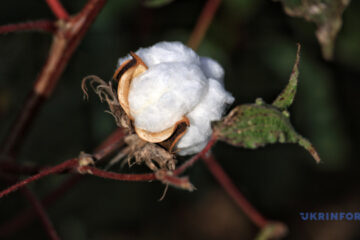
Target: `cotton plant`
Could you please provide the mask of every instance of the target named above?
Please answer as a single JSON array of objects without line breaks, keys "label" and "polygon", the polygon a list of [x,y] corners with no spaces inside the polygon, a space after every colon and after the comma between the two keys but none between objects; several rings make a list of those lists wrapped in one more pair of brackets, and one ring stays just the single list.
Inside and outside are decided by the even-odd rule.
[{"label": "cotton plant", "polygon": [[234,107],[228,115],[223,118],[224,110],[235,101],[232,95],[224,89],[224,71],[220,64],[211,58],[198,56],[193,50],[179,42],[161,42],[147,48],[141,48],[120,59],[112,80],[108,84],[96,76],[89,76],[83,80],[83,89],[86,93],[85,83],[89,78],[96,93],[109,104],[110,112],[115,118],[118,126],[128,129],[128,135],[124,141],[129,145],[112,162],[116,162],[125,156],[130,164],[132,160],[139,164],[145,162],[149,168],[156,172],[160,170],[175,170],[176,156],[185,156],[201,152],[207,145],[211,136],[235,146],[252,149],[278,142],[283,143],[297,143],[308,151],[318,163],[320,159],[311,143],[295,131],[290,122],[289,114],[287,110],[293,102],[297,87],[299,71],[300,47],[299,44],[296,59],[288,84],[272,104],[267,104],[260,98],[253,104],[244,104]]},{"label": "cotton plant", "polygon": [[[118,125],[128,129],[129,135],[126,141],[129,146],[126,150],[128,154],[128,160],[134,157],[136,163],[145,162],[154,172],[160,168],[166,168],[171,170],[175,168],[175,155],[185,156],[198,153],[206,146],[212,134],[212,123],[221,119],[227,107],[235,101],[232,95],[224,89],[224,70],[218,62],[210,58],[199,56],[190,48],[179,42],[160,42],[152,46],[145,48],[141,48],[118,60],[118,65],[111,82],[107,83],[93,75],[84,79],[83,83],[90,78],[95,90],[99,95],[101,99],[108,102],[111,113],[115,118]],[[85,84],[82,88],[86,91]]]}]

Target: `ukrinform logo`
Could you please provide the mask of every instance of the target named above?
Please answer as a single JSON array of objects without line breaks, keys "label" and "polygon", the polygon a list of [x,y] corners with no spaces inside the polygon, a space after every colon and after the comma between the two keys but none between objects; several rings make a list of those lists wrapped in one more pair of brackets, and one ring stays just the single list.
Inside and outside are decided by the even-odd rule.
[{"label": "ukrinform logo", "polygon": [[300,213],[301,220],[306,221],[360,221],[360,212],[300,212],[299,215]]}]

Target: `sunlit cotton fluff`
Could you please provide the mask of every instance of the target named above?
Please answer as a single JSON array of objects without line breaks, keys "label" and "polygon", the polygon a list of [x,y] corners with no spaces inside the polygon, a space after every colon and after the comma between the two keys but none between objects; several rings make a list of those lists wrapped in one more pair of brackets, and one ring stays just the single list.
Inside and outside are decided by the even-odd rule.
[{"label": "sunlit cotton fluff", "polygon": [[[160,42],[148,48],[141,48],[135,52],[143,61],[148,66],[148,70],[132,80],[128,98],[131,116],[134,118],[134,125],[139,128],[152,132],[159,132],[168,128],[175,124],[185,116],[190,120],[190,126],[177,144],[179,155],[190,155],[201,151],[206,145],[209,140],[212,133],[211,124],[212,121],[220,120],[226,106],[234,101],[234,98],[224,89],[223,84],[224,70],[217,62],[210,58],[204,57],[200,57],[191,49],[179,42]],[[118,65],[120,66],[126,60],[130,59],[130,55],[119,59]]]}]

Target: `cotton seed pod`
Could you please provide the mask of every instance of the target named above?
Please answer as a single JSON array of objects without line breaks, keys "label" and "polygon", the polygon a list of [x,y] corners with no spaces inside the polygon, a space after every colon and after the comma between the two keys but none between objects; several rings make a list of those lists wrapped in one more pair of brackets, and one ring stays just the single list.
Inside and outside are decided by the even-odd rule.
[{"label": "cotton seed pod", "polygon": [[[129,92],[132,80],[147,70],[148,68],[139,56],[132,52],[130,52],[132,59],[124,62],[116,71],[113,77],[118,83],[118,87],[117,91],[119,103],[129,118],[131,120],[135,119],[131,116],[130,109],[128,99]],[[187,117],[183,117],[180,121],[177,122],[172,126],[164,130],[157,132],[152,132],[139,128],[135,126],[135,131],[140,138],[148,142],[155,143],[159,143],[163,142],[161,145],[165,146],[171,152],[176,143],[184,134],[186,130],[190,123]]]},{"label": "cotton seed pod", "polygon": [[220,120],[226,107],[235,100],[223,87],[224,71],[220,64],[211,58],[199,56],[190,48],[179,42],[161,42],[149,47],[139,49],[134,53],[119,59],[119,63],[113,79],[119,81],[118,90],[119,102],[131,121],[138,136],[146,141],[160,144],[171,151],[175,148],[178,155],[187,155],[199,152],[205,147],[212,134],[211,122]]}]

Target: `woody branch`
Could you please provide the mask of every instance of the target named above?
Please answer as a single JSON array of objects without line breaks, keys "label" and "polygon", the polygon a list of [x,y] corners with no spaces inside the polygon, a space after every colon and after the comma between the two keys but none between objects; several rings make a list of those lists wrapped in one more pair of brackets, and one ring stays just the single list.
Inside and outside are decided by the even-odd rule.
[{"label": "woody branch", "polygon": [[2,155],[15,157],[19,151],[22,143],[24,141],[32,122],[38,114],[45,101],[51,96],[53,91],[57,85],[58,81],[64,70],[69,60],[94,20],[107,0],[89,0],[83,9],[77,14],[70,17],[66,17],[65,11],[62,11],[58,1],[48,0],[49,5],[60,19],[56,23],[57,27],[53,37],[53,41],[49,51],[48,58],[36,80],[18,116],[10,129],[9,133],[3,142],[1,149]]},{"label": "woody branch", "polygon": [[[89,0],[83,9],[75,16],[70,18],[68,14],[58,0],[47,0],[47,3],[59,20],[56,22],[45,20],[34,21],[30,22],[0,26],[0,34],[28,30],[37,30],[49,32],[54,34],[53,42],[49,54],[48,59],[44,66],[35,83],[33,88],[23,106],[8,135],[4,141],[0,152],[9,159],[15,159],[17,153],[20,149],[21,144],[28,132],[30,126],[46,99],[50,96],[58,81],[69,59],[98,13],[102,8],[107,0]],[[35,196],[30,199],[31,203],[37,211],[45,226],[47,231],[52,239],[57,239],[57,235],[40,203]]]}]

